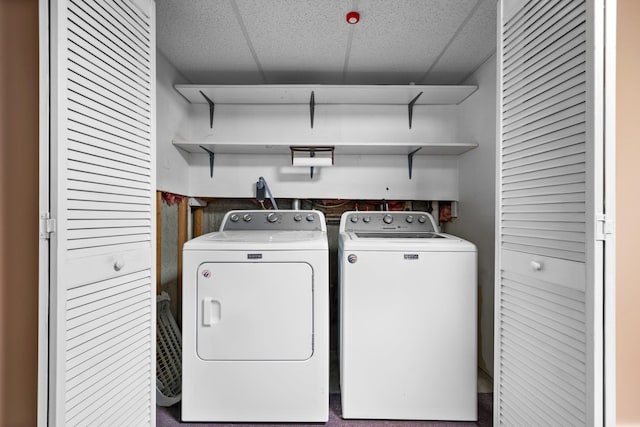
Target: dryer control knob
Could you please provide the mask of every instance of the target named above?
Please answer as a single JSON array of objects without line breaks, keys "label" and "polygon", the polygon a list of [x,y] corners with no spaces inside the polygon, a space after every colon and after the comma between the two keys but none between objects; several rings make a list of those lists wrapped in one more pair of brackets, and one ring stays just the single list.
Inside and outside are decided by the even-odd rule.
[{"label": "dryer control knob", "polygon": [[415,220],[414,219],[412,215],[410,215],[406,217],[406,221],[407,223],[411,223]]},{"label": "dryer control knob", "polygon": [[279,218],[277,214],[273,213],[269,213],[267,216],[267,220],[269,223],[273,223],[277,222]]},{"label": "dryer control knob", "polygon": [[365,216],[363,219],[363,220],[365,223],[369,223],[371,221],[371,217],[369,216]]},{"label": "dryer control knob", "polygon": [[246,222],[248,222],[252,220],[252,216],[250,214],[246,214],[243,216],[243,220]]},{"label": "dryer control knob", "polygon": [[230,216],[230,220],[233,222],[237,222],[239,220],[239,216],[237,214],[233,214]]},{"label": "dryer control knob", "polygon": [[425,223],[426,219],[426,216],[422,215],[418,218],[418,221],[421,223]]},{"label": "dryer control knob", "polygon": [[356,223],[358,221],[358,217],[357,215],[353,215],[350,217],[350,221],[353,223]]},{"label": "dryer control knob", "polygon": [[313,222],[315,219],[315,218],[314,214],[311,214],[311,213],[306,216],[306,220],[309,222]]},{"label": "dryer control knob", "polygon": [[299,222],[302,220],[302,215],[300,214],[295,214],[294,217],[294,221]]},{"label": "dryer control knob", "polygon": [[393,221],[393,219],[392,215],[388,214],[385,214],[383,218],[384,223],[389,224],[391,224]]}]

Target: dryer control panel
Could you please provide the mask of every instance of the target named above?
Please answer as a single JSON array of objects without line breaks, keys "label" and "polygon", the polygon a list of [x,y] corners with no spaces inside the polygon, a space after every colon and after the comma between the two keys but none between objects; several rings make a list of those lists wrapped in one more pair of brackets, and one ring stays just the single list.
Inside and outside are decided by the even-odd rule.
[{"label": "dryer control panel", "polygon": [[228,212],[225,216],[221,226],[220,231],[260,231],[264,230],[285,231],[326,231],[325,217],[322,212],[310,210],[237,210]]},{"label": "dryer control panel", "polygon": [[433,232],[437,232],[437,226],[432,216],[428,212],[410,211],[350,211],[343,214],[341,218],[340,232],[408,232],[412,233]]}]

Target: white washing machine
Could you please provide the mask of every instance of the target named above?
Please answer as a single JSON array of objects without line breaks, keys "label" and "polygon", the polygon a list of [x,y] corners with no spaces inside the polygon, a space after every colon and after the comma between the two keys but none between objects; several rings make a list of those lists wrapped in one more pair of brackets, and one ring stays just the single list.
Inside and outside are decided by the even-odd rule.
[{"label": "white washing machine", "polygon": [[477,290],[477,252],[473,244],[453,236],[436,232],[437,228],[433,218],[427,212],[345,212],[341,219],[339,239],[340,305],[340,376],[343,418],[477,421]]},{"label": "white washing machine", "polygon": [[233,211],[226,214],[219,232],[205,235],[187,242],[184,247],[183,270],[183,346],[182,421],[323,422],[328,420],[329,354],[328,247],[325,221],[322,212],[312,211]]}]

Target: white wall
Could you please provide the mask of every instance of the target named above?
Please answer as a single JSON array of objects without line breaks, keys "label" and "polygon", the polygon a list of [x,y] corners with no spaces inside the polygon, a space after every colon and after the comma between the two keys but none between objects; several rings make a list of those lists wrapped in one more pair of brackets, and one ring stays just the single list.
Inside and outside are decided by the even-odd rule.
[{"label": "white wall", "polygon": [[478,143],[479,147],[460,156],[459,161],[459,183],[460,187],[459,218],[447,226],[446,231],[460,236],[476,244],[478,249],[479,345],[479,366],[493,377],[494,283],[495,222],[495,182],[496,160],[496,58],[494,54],[470,78],[465,84],[477,84],[480,89],[460,105],[459,114],[459,127],[462,137],[469,135]]},{"label": "white wall", "polygon": [[305,104],[250,105],[228,104],[216,104],[213,127],[210,127],[208,104],[194,104],[190,112],[191,128],[194,139],[220,142],[262,141],[267,142],[284,142],[299,145],[308,143],[357,142],[404,142],[409,141],[432,142],[456,141],[459,136],[456,119],[458,105],[416,105],[414,109],[412,130],[408,125],[408,109],[406,105],[373,105],[351,104],[346,105],[320,104],[315,105],[314,128],[310,127],[309,105]]},{"label": "white wall", "polygon": [[310,125],[308,105],[216,105],[213,129],[209,125],[209,110],[207,105],[197,104],[190,107],[191,129],[195,140],[212,143],[263,142],[267,145],[274,142],[296,145],[314,144],[332,145],[344,142],[362,144],[363,148],[355,155],[344,155],[337,147],[334,167],[316,168],[313,180],[309,178],[309,168],[292,168],[288,150],[276,155],[216,155],[213,180],[209,175],[209,158],[207,154],[192,154],[190,162],[189,195],[204,197],[254,197],[254,183],[261,175],[266,178],[276,197],[299,198],[357,198],[437,200],[458,200],[457,156],[431,156],[415,155],[414,160],[413,180],[408,177],[408,160],[406,155],[367,155],[367,144],[374,142],[378,143],[401,144],[405,142],[474,142],[460,139],[456,119],[459,106],[415,106],[412,126],[409,130],[407,105],[316,105],[314,129]]},{"label": "white wall", "polygon": [[209,156],[193,155],[192,166],[190,170],[190,195],[198,197],[242,197],[249,198],[255,196],[255,183],[261,175],[266,179],[275,198],[363,199],[454,200],[458,199],[458,181],[457,168],[458,160],[456,156],[414,156],[413,178],[409,180],[407,157],[398,155],[388,156],[381,155],[371,156],[336,156],[334,166],[330,167],[315,168],[313,180],[309,174],[309,167],[292,167],[289,154],[282,155],[217,155],[215,159],[214,178],[209,178]]},{"label": "white wall", "polygon": [[186,79],[168,60],[158,49],[156,59],[157,76],[156,89],[157,105],[156,114],[157,126],[156,130],[157,142],[157,190],[186,195],[189,189],[188,180],[188,155],[176,149],[172,144],[173,138],[189,138],[191,134],[188,124],[188,113],[190,105],[174,88],[174,84],[189,83]]}]

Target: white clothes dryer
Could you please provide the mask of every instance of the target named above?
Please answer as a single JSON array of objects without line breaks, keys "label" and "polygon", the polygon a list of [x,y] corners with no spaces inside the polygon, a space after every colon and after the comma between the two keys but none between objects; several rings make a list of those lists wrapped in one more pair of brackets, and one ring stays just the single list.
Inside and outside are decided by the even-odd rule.
[{"label": "white clothes dryer", "polygon": [[328,251],[326,227],[323,213],[316,211],[231,211],[224,217],[220,232],[207,234],[187,242],[184,247],[183,272],[183,344],[182,421],[271,422],[323,422],[328,420],[329,356]]},{"label": "white clothes dryer", "polygon": [[427,212],[345,212],[341,219],[339,239],[340,311],[340,376],[343,418],[437,420],[477,420],[477,272],[476,248],[473,244],[453,236],[439,233],[432,217]]}]

